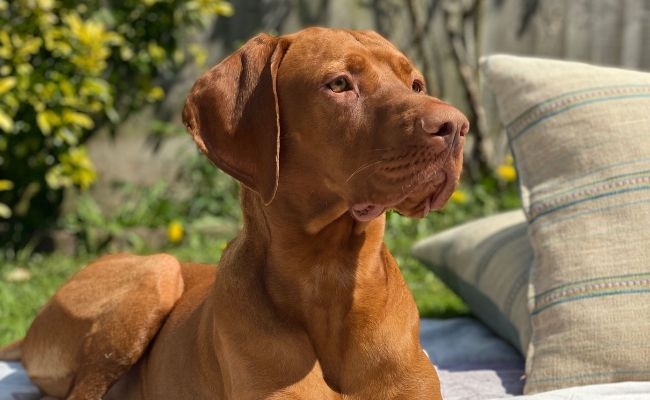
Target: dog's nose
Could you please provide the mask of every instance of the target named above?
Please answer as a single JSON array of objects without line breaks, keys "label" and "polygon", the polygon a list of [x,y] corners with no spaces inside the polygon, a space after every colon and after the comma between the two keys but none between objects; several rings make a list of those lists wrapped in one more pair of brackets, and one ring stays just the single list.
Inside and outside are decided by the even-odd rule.
[{"label": "dog's nose", "polygon": [[420,125],[425,134],[432,136],[437,136],[442,137],[459,134],[461,136],[465,136],[469,129],[469,123],[466,117],[458,110],[450,106],[445,106],[444,110],[438,110],[428,113],[420,118]]}]

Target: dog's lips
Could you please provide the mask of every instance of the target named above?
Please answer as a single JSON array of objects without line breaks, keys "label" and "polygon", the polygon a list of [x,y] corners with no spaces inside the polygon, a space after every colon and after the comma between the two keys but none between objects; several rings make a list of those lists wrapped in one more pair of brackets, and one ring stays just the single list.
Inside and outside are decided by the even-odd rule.
[{"label": "dog's lips", "polygon": [[449,185],[444,182],[439,185],[432,195],[425,198],[416,208],[416,214],[417,210],[421,210],[421,217],[425,217],[430,211],[439,210],[444,206],[451,195],[456,185]]},{"label": "dog's lips", "polygon": [[465,138],[461,136],[456,138],[457,142],[454,151],[453,159],[445,163],[442,168],[438,169],[429,180],[416,186],[402,203],[395,206],[395,209],[402,214],[411,217],[420,218],[424,217],[431,211],[437,211],[442,209],[453,193],[459,180],[462,167],[462,145]]},{"label": "dog's lips", "polygon": [[361,204],[356,204],[350,207],[350,212],[355,219],[361,222],[367,222],[381,215],[386,209],[386,207],[373,203],[359,203]]},{"label": "dog's lips", "polygon": [[[361,222],[368,222],[378,217],[388,209],[394,209],[403,214],[410,217],[423,217],[433,210],[438,210],[442,208],[449,198],[456,185],[445,177],[440,180],[425,183],[412,192],[404,196],[399,200],[395,202],[384,204],[380,203],[366,202],[354,204],[349,209],[350,214],[357,220]],[[415,200],[421,198],[424,194],[424,199],[420,201]]]},{"label": "dog's lips", "polygon": [[420,218],[424,217],[431,211],[442,209],[455,189],[457,180],[452,176],[443,174],[436,180],[423,184],[410,195],[401,203],[393,207],[400,213],[409,217]]}]

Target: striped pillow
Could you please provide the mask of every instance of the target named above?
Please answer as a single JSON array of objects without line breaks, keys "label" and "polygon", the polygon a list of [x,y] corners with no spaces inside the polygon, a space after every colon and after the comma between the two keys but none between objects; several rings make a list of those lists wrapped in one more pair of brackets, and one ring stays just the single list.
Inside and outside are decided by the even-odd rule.
[{"label": "striped pillow", "polygon": [[472,221],[444,231],[422,240],[415,244],[412,250],[414,257],[421,261],[439,277],[468,304],[473,314],[495,332],[525,354],[530,340],[530,321],[526,305],[527,288],[533,256],[527,233],[527,224],[521,209],[502,213]]},{"label": "striped pillow", "polygon": [[570,386],[629,380],[650,380],[650,74],[567,62],[505,56],[490,56],[481,61],[484,75],[496,98],[501,120],[506,130],[519,174],[524,208],[529,224],[529,233],[535,256],[531,274],[528,298],[532,329],[532,337],[527,357],[525,393],[531,393]]}]

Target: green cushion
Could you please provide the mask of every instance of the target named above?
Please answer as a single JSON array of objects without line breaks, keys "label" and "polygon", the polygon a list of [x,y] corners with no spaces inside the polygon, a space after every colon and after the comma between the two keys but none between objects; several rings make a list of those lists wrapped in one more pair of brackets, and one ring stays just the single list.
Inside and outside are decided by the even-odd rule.
[{"label": "green cushion", "polygon": [[530,340],[530,322],[526,305],[527,287],[530,267],[533,259],[532,250],[527,237],[527,226],[524,215],[521,211],[517,210],[488,217],[453,228],[416,243],[412,250],[413,255],[427,266],[467,303],[475,316],[525,354]]}]

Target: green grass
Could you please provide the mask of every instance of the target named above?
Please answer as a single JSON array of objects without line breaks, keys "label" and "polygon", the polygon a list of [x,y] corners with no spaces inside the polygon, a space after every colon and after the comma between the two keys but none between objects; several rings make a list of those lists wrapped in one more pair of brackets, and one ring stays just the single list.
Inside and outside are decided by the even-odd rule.
[{"label": "green grass", "polygon": [[[0,345],[16,340],[23,336],[31,321],[42,306],[66,280],[96,256],[72,257],[54,253],[46,256],[36,256],[24,261],[0,262]],[[222,247],[223,239],[211,241],[211,250],[201,253],[203,257],[194,257],[191,261],[205,262],[218,260],[218,256]],[[190,259],[190,255],[199,253],[188,246],[164,249],[165,251],[173,254],[182,259]],[[12,276],[18,270],[26,270],[30,278],[23,280],[15,280]]]},{"label": "green grass", "polygon": [[[52,255],[45,257],[35,257],[27,262],[21,263],[1,263],[0,268],[0,344],[15,340],[23,336],[28,325],[39,309],[64,281],[84,264],[84,260],[78,260],[68,257],[57,255]],[[11,281],[10,276],[18,268],[25,268],[31,276],[27,281]]]}]

